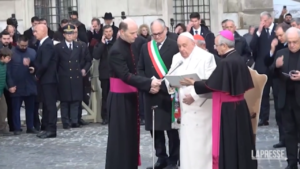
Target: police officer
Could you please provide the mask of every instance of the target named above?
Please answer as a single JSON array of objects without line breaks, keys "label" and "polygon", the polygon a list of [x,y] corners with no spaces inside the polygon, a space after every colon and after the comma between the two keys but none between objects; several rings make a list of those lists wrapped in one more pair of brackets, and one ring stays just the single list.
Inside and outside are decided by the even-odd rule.
[{"label": "police officer", "polygon": [[83,82],[82,78],[85,76],[89,69],[88,62],[86,62],[86,58],[90,58],[89,53],[83,52],[84,48],[78,42],[74,41],[74,34],[75,26],[71,25],[72,24],[68,24],[63,27],[63,35],[65,40],[55,46],[55,51],[57,55],[58,59],[58,78],[59,82],[58,86],[59,92],[59,99],[61,103],[61,117],[64,129],[68,129],[71,127],[81,127],[78,123],[78,113],[79,107],[83,98]]}]

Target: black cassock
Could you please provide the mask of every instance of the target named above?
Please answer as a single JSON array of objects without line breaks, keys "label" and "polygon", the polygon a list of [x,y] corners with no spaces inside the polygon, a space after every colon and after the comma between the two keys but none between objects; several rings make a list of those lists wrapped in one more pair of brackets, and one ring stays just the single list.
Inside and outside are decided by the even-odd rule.
[{"label": "black cassock", "polygon": [[252,159],[252,154],[255,155],[255,147],[251,122],[250,115],[246,101],[244,99],[244,93],[248,90],[254,87],[250,72],[246,64],[240,55],[234,50],[227,53],[207,81],[199,81],[194,83],[195,90],[197,94],[213,92],[213,120],[212,124],[213,138],[213,168],[224,169],[257,169],[257,161]]},{"label": "black cassock", "polygon": [[[116,92],[116,87],[121,84],[129,85],[145,92],[150,92],[152,79],[148,78],[137,76],[137,72],[136,67],[138,59],[138,56],[134,56],[132,49],[132,45],[121,38],[118,38],[115,43],[111,48],[109,52],[109,64],[111,71],[111,78],[110,91],[107,100],[108,122],[109,122],[108,129],[109,130],[108,137],[106,160],[106,169],[137,169],[139,162],[139,138],[140,134],[138,94],[137,92]],[[119,80],[119,84],[112,83],[112,79]],[[118,90],[126,90],[123,88],[119,88]]]}]

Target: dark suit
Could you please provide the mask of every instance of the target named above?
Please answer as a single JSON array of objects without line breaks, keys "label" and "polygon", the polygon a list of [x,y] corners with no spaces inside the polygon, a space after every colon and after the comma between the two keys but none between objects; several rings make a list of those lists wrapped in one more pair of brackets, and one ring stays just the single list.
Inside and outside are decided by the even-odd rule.
[{"label": "dark suit", "polygon": [[[298,148],[297,143],[298,145],[297,137],[299,132],[300,126],[300,81],[292,81],[289,77],[285,77],[281,72],[289,73],[293,69],[300,70],[300,59],[297,59],[297,62],[294,63],[297,68],[292,68],[290,60],[291,59],[291,53],[287,47],[278,51],[275,57],[275,61],[279,56],[284,56],[283,62],[283,66],[279,68],[276,68],[276,61],[271,65],[270,70],[279,79],[278,96],[278,107],[282,113],[282,120],[284,128],[285,134],[285,138],[284,138],[286,146],[287,156],[289,165],[293,166],[297,166],[297,156]],[[295,53],[297,54],[293,54],[293,57],[300,57],[300,52]]]},{"label": "dark suit", "polygon": [[[274,31],[276,26],[274,23],[273,29],[268,31],[271,33],[269,36],[265,28],[261,31],[260,36],[257,35],[257,33],[258,29],[255,29],[252,40],[250,44],[250,47],[253,53],[253,58],[255,62],[255,64],[254,68],[258,73],[263,74],[269,75],[268,67],[266,66],[264,62],[265,56],[269,54],[270,53],[271,45],[272,40],[275,38],[275,33]],[[270,88],[271,86],[273,89],[272,80],[272,76],[271,78],[269,77],[267,82],[264,88],[263,93],[261,104],[260,115],[260,119],[262,122],[266,122],[269,120],[270,108],[269,100]]]},{"label": "dark suit", "polygon": [[[199,35],[203,36],[203,39],[204,37],[206,43],[206,47],[209,52],[213,54],[216,53],[214,47],[214,43],[215,37],[213,33],[205,26],[200,25],[201,27],[201,32],[198,32]],[[194,31],[192,27],[191,29],[190,32],[193,36],[194,35]]]},{"label": "dark suit", "polygon": [[[171,98],[167,91],[167,89],[163,88],[165,85],[161,84],[162,88],[161,91],[155,95],[148,93],[144,92],[144,105],[145,119],[146,123],[145,126],[146,130],[152,131],[152,111],[151,107],[156,105],[158,106],[155,110],[155,143],[156,155],[159,159],[160,163],[168,158],[168,163],[176,165],[179,159],[179,138],[178,131],[171,128],[171,121],[172,105]],[[148,43],[152,43],[152,41],[143,45],[139,60],[138,69],[139,75],[144,76],[148,78],[152,78],[154,76],[159,79],[161,79],[155,68],[150,56],[148,48]],[[176,41],[174,41],[168,38],[162,43],[159,53],[168,71],[172,63],[173,55],[179,52]],[[164,130],[166,130],[169,138],[169,157],[167,156],[165,144],[165,139]]]},{"label": "dark suit", "polygon": [[36,67],[35,68],[35,71],[36,77],[38,80],[39,93],[41,96],[43,107],[42,127],[44,128],[45,126],[46,131],[55,132],[56,132],[57,114],[57,109],[56,105],[57,97],[57,70],[56,72],[57,64],[57,58],[55,55],[54,47],[53,42],[50,38],[46,38],[40,45],[37,51],[37,56],[32,66]]},{"label": "dark suit", "polygon": [[244,37],[240,36],[237,32],[234,32],[235,44],[235,48],[238,53],[244,58],[245,62],[247,62],[247,61],[252,59],[251,55],[251,51],[250,48],[247,43]]},{"label": "dark suit", "polygon": [[169,32],[167,32],[167,36],[170,40],[171,39],[175,41],[177,41],[178,37],[179,36],[175,33],[167,31]]},{"label": "dark suit", "polygon": [[105,122],[107,119],[107,109],[106,102],[108,95],[110,87],[110,83],[109,79],[110,75],[109,73],[110,69],[109,68],[108,57],[108,53],[110,49],[115,41],[113,38],[111,41],[105,44],[104,44],[101,42],[99,43],[94,47],[93,58],[97,60],[100,60],[98,68],[99,72],[99,79],[101,83],[102,94],[101,115],[102,118]]},{"label": "dark suit", "polygon": [[[282,113],[278,108],[278,97],[279,85],[280,81],[279,81],[278,77],[274,76],[274,73],[273,75],[271,70],[269,73],[269,77],[272,77],[273,90],[274,102],[275,111],[276,115],[275,116],[278,127],[279,133],[279,141],[283,143],[284,143],[284,131],[282,121]],[[265,56],[264,62],[267,67],[270,67],[274,62],[274,58],[276,55],[279,50],[280,52],[280,50],[288,47],[287,44],[278,43],[278,44],[275,49],[274,53],[271,57],[270,54],[269,54]]]}]

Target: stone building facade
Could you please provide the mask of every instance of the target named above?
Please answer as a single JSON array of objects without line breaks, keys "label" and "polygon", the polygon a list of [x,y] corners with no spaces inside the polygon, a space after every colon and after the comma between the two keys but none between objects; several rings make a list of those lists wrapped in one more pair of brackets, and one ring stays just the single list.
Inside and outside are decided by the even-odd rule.
[{"label": "stone building facade", "polygon": [[273,0],[254,0],[250,1],[244,0],[121,0],[112,0],[108,1],[100,0],[0,0],[0,30],[5,28],[6,20],[14,13],[19,23],[18,31],[22,32],[31,26],[30,20],[32,16],[36,15],[46,18],[52,29],[56,29],[60,20],[68,17],[68,12],[71,10],[77,10],[79,14],[79,19],[88,27],[92,18],[95,17],[101,18],[105,12],[110,12],[114,15],[116,25],[118,25],[121,20],[121,11],[125,12],[125,16],[135,19],[138,24],[150,24],[150,22],[157,18],[163,18],[169,27],[171,27],[170,19],[174,18],[174,26],[178,23],[183,22],[188,23],[188,17],[190,12],[200,12],[201,16],[214,33],[217,33],[221,28],[221,21],[224,19],[233,19],[242,33],[250,25],[259,25],[259,13],[266,10],[269,11],[273,10]]}]

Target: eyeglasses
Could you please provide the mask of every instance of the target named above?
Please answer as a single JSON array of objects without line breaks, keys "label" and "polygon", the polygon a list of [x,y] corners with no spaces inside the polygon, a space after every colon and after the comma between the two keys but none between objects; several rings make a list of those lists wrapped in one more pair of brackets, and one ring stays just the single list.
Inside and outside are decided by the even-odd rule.
[{"label": "eyeglasses", "polygon": [[159,36],[160,36],[164,33],[164,29],[162,32],[156,33],[151,34],[152,37]]}]

